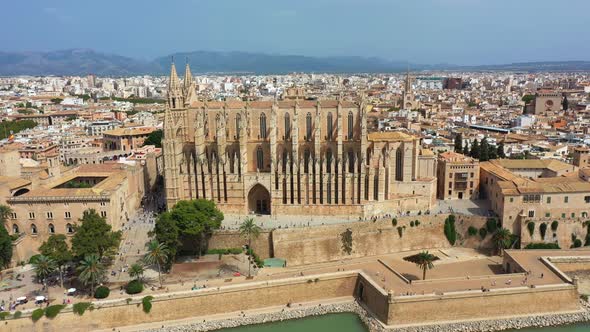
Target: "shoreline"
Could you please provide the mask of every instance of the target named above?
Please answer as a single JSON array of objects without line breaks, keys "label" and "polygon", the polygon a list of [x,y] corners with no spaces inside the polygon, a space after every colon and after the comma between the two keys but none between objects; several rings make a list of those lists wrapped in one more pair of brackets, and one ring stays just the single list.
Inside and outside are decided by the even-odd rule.
[{"label": "shoreline", "polygon": [[482,320],[447,322],[407,326],[386,326],[373,317],[364,307],[353,300],[322,305],[313,305],[291,308],[285,308],[279,311],[260,313],[251,313],[247,312],[241,317],[230,317],[218,319],[181,323],[168,326],[163,322],[152,324],[164,326],[147,328],[138,326],[132,327],[126,327],[129,331],[136,330],[151,332],[178,332],[201,331],[215,331],[230,328],[276,322],[339,313],[355,313],[370,332],[431,332],[450,331],[473,332],[490,332],[514,329],[552,327],[586,322],[590,322],[590,303],[581,301],[581,310],[576,312],[523,316]]}]

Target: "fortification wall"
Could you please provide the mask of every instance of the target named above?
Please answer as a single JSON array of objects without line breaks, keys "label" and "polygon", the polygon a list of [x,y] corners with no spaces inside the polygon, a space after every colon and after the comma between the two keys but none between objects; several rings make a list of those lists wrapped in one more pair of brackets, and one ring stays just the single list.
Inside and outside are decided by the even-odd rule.
[{"label": "fortification wall", "polygon": [[397,297],[392,298],[389,305],[389,313],[387,324],[392,325],[435,323],[444,321],[499,318],[503,316],[526,315],[572,311],[579,310],[578,293],[573,285],[560,285],[542,286],[535,288],[517,288],[501,290],[493,290],[489,292],[473,291],[459,292],[442,295]]},{"label": "fortification wall", "polygon": [[[278,229],[273,231],[272,240],[274,256],[286,259],[289,266],[292,266],[351,258],[386,254],[390,253],[427,248],[446,248],[451,246],[443,233],[444,221],[447,215],[425,215],[410,217],[397,217],[397,225],[393,226],[391,220],[373,222],[369,221],[349,223],[308,228]],[[469,236],[467,230],[470,225],[479,229],[485,225],[486,218],[473,216],[457,216],[456,221],[456,226],[459,237],[456,245],[475,248],[487,248],[491,246],[490,235],[483,242],[479,236]],[[348,230],[352,232],[352,250],[349,255],[343,248],[342,234]],[[411,222],[419,219],[420,225],[412,227]],[[402,236],[400,237],[398,227],[402,227]]]},{"label": "fortification wall", "polygon": [[276,306],[282,306],[290,302],[302,302],[350,296],[354,293],[357,282],[359,271],[350,271],[316,276],[311,276],[248,284],[228,286],[224,287],[219,290],[213,289],[157,296],[152,302],[153,306],[149,315],[143,312],[141,304],[141,297],[134,298],[133,304],[127,305],[123,299],[119,301],[103,301],[96,310],[86,311],[82,317],[76,315],[69,309],[62,311],[58,316],[51,320],[44,317],[34,324],[29,316],[24,314],[22,318],[7,321],[2,323],[2,331],[7,332],[38,331],[50,332],[67,331],[86,331],[100,329],[107,329],[138,324],[196,317]]},{"label": "fortification wall", "polygon": [[[534,220],[535,226],[532,237],[529,231],[527,225],[530,220],[526,219],[522,221],[521,230],[521,244],[523,249],[528,243],[537,243],[541,242],[546,243],[553,243],[557,242],[562,249],[569,249],[573,244],[573,239],[574,237],[581,240],[583,246],[584,245],[587,232],[586,228],[583,224],[585,220],[577,219],[556,219]],[[543,222],[547,225],[547,230],[545,234],[545,238],[542,238],[540,230],[540,226]],[[558,220],[558,226],[556,231],[551,230],[551,224],[554,220]]]},{"label": "fortification wall", "polygon": [[[236,231],[217,231],[212,236],[208,243],[208,249],[218,249],[239,248],[248,243],[247,239],[245,238]],[[272,233],[269,231],[262,231],[258,237],[252,239],[252,248],[257,255],[263,259],[272,257]]]}]

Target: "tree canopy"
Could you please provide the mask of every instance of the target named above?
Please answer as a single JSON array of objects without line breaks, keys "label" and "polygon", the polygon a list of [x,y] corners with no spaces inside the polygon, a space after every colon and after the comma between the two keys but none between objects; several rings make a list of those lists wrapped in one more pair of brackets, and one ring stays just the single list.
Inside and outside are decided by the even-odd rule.
[{"label": "tree canopy", "polygon": [[0,269],[8,267],[12,258],[12,239],[4,225],[10,212],[12,211],[11,208],[5,205],[0,205]]},{"label": "tree canopy", "polygon": [[52,259],[56,262],[58,266],[62,266],[73,259],[73,255],[69,248],[66,238],[65,234],[53,234],[38,248],[41,254],[48,257]]},{"label": "tree canopy", "polygon": [[155,145],[157,149],[162,147],[161,143],[163,136],[163,131],[161,130],[156,130],[152,132],[151,132],[146,139],[143,144],[144,146],[149,145]]},{"label": "tree canopy", "polygon": [[118,247],[121,239],[121,231],[113,232],[111,226],[106,222],[106,218],[102,217],[93,209],[84,211],[83,217],[78,221],[81,223],[74,226],[75,233],[72,239],[72,250],[77,258],[81,258],[87,255],[96,254],[101,259],[106,256],[111,256]]},{"label": "tree canopy", "polygon": [[462,153],[463,149],[463,140],[462,135],[460,132],[459,134],[455,136],[454,143],[454,148],[455,152],[460,153]]},{"label": "tree canopy", "polygon": [[199,253],[204,243],[214,230],[219,228],[224,217],[222,212],[218,210],[214,202],[202,199],[187,201],[180,201],[170,210],[161,214],[156,222],[156,226],[154,232],[158,241],[167,245],[170,251],[178,253],[179,243],[189,244],[193,244]]}]

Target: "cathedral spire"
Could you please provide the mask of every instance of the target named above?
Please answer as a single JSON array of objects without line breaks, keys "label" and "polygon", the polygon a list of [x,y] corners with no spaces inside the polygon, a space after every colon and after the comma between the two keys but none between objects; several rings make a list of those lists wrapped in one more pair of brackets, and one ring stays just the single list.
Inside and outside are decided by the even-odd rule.
[{"label": "cathedral spire", "polygon": [[177,92],[180,90],[179,81],[174,61],[172,60],[169,80],[169,84],[168,88],[169,92]]},{"label": "cathedral spire", "polygon": [[188,58],[186,58],[186,63],[184,79],[183,86],[185,90],[188,90],[191,86],[193,82],[193,79],[190,67],[188,60]]}]

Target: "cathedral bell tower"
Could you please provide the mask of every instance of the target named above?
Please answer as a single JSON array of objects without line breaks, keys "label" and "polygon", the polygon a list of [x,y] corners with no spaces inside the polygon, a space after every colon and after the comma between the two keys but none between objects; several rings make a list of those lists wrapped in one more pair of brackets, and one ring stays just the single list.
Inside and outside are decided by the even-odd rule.
[{"label": "cathedral bell tower", "polygon": [[184,94],[177,73],[174,62],[172,62],[168,88],[168,105],[170,109],[179,109],[184,107]]}]

